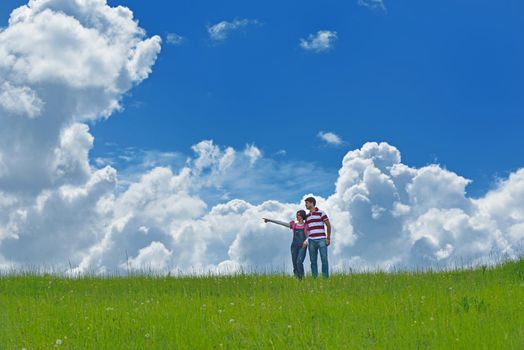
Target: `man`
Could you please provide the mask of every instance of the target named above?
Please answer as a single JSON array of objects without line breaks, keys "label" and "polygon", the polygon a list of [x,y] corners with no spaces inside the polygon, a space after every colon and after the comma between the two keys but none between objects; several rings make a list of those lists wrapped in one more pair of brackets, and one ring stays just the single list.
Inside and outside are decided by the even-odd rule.
[{"label": "man", "polygon": [[330,244],[331,230],[331,226],[327,215],[321,210],[316,207],[316,199],[313,197],[309,197],[305,199],[305,205],[309,212],[307,215],[306,223],[308,227],[309,235],[309,252],[311,264],[311,271],[314,278],[318,277],[317,257],[319,252],[322,265],[322,273],[325,278],[329,277],[328,255],[327,248]]}]

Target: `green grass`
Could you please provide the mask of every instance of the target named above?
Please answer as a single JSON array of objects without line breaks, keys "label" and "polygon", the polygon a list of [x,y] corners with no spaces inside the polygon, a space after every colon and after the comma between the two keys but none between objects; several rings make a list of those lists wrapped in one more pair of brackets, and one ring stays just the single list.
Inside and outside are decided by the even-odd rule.
[{"label": "green grass", "polygon": [[335,275],[327,279],[298,281],[289,276],[245,275],[225,277],[179,278],[150,276],[61,278],[54,276],[20,275],[0,277],[0,349],[155,349],[258,349],[263,348],[290,349],[524,349],[524,259],[517,262],[506,262],[494,268],[482,268],[457,271],[406,273],[379,273]]}]

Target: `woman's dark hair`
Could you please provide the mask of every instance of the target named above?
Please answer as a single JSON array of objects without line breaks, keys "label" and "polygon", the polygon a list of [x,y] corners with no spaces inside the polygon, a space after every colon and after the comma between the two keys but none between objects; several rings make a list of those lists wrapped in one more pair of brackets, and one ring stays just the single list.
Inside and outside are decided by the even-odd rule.
[{"label": "woman's dark hair", "polygon": [[312,205],[316,205],[316,199],[313,197],[309,197],[305,199],[305,202],[309,202],[314,204]]},{"label": "woman's dark hair", "polygon": [[296,212],[298,213],[297,214],[303,218],[305,220],[307,219],[307,215],[305,211],[304,210],[300,210]]}]

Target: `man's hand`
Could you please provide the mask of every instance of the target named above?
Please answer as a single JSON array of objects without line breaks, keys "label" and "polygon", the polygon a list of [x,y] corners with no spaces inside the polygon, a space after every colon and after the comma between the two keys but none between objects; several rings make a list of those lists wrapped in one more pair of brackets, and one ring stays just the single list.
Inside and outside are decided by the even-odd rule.
[{"label": "man's hand", "polygon": [[331,229],[331,225],[329,220],[327,220],[323,223],[325,223],[327,230],[326,246],[329,246],[330,244]]},{"label": "man's hand", "polygon": [[308,246],[308,242],[306,239],[303,243],[302,247],[305,248]]}]

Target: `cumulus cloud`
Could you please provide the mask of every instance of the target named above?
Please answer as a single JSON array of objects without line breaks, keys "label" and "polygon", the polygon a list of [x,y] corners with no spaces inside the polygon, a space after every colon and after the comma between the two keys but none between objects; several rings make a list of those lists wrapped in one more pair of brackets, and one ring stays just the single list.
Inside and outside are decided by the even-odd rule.
[{"label": "cumulus cloud", "polygon": [[21,116],[25,116],[29,118],[36,118],[41,114],[44,103],[33,90],[28,87],[16,87],[7,82],[0,86],[0,106],[6,113]]},{"label": "cumulus cloud", "polygon": [[[95,172],[85,186],[63,186],[56,191],[42,193],[32,206],[15,209],[9,199],[0,202],[11,214],[2,237],[0,252],[8,262],[54,262],[67,259],[77,266],[73,272],[95,271],[102,273],[126,268],[170,271],[174,273],[234,272],[240,269],[259,272],[288,270],[290,230],[262,223],[261,218],[266,216],[288,221],[302,205],[302,199],[313,193],[305,192],[296,201],[286,202],[267,200],[257,204],[241,199],[227,200],[211,206],[204,200],[206,189],[215,191],[225,185],[216,178],[229,177],[243,162],[246,170],[252,166],[246,152],[217,146],[211,141],[203,141],[193,147],[194,154],[178,172],[166,167],[157,167],[146,173],[123,192],[115,191],[115,171],[109,167]],[[516,256],[524,238],[521,195],[523,179],[522,170],[514,174],[482,199],[471,199],[464,195],[468,180],[437,165],[413,168],[402,163],[399,150],[386,143],[366,143],[362,148],[348,152],[344,158],[333,194],[325,198],[317,196],[319,206],[328,213],[334,228],[330,258],[334,270],[344,269],[440,266],[486,262],[494,256]],[[83,241],[67,239],[67,233],[81,227]],[[507,216],[501,206],[512,208]],[[54,245],[45,244],[50,237]]]},{"label": "cumulus cloud", "polygon": [[323,30],[319,30],[316,34],[309,34],[306,39],[300,39],[300,47],[307,51],[311,51],[317,53],[324,52],[328,51],[334,47],[334,43],[339,38],[336,31]]},{"label": "cumulus cloud", "polygon": [[[334,227],[333,244],[330,254],[333,268],[341,270],[348,268],[373,268],[447,266],[483,262],[494,256],[515,256],[522,241],[522,220],[517,208],[512,230],[504,229],[505,222],[493,214],[497,211],[487,205],[493,203],[492,196],[513,193],[507,186],[520,186],[522,180],[517,177],[500,184],[500,188],[479,201],[468,198],[465,193],[468,180],[437,165],[413,168],[402,163],[400,152],[388,143],[367,143],[361,148],[347,153],[342,164],[334,193],[326,198],[317,196],[319,206],[328,212]],[[283,220],[291,219],[295,211],[302,207],[302,199],[311,194],[305,192],[296,201],[284,202],[268,200],[257,205],[241,199],[234,199],[208,207],[202,202],[201,207],[192,209],[193,216],[181,215],[177,211],[163,216],[164,224],[157,227],[157,232],[163,227],[164,246],[167,252],[173,252],[167,265],[176,271],[209,271],[226,272],[241,268],[260,272],[286,269],[289,265],[288,248],[290,233],[285,228],[263,224],[260,218],[271,217]],[[197,154],[186,170],[176,175],[166,171],[163,183],[169,183],[178,177],[184,192],[190,193],[187,184],[201,181],[201,177],[209,171],[224,171],[224,164],[230,164],[227,150],[217,148],[209,141],[196,146]],[[132,231],[139,231],[145,222],[134,222]],[[155,206],[158,212],[150,217],[159,217],[165,207]],[[126,207],[125,214],[133,213],[134,204]],[[192,200],[200,199],[200,194],[194,194]],[[151,193],[151,189],[144,189],[140,192]],[[234,150],[235,157],[243,153]],[[140,255],[140,250],[135,249],[134,254]],[[164,201],[166,206],[174,202]],[[170,218],[177,224],[169,224]],[[191,179],[197,172],[199,177]],[[158,193],[170,192],[164,189]],[[145,211],[139,208],[140,215]],[[250,163],[246,157],[243,162]]]},{"label": "cumulus cloud", "polygon": [[241,29],[249,25],[258,24],[258,20],[252,19],[236,19],[232,21],[222,21],[210,26],[207,28],[209,36],[213,41],[222,41],[226,40],[229,36],[231,32]]},{"label": "cumulus cloud", "polygon": [[501,180],[496,189],[489,192],[486,196],[474,201],[479,208],[497,223],[501,231],[509,236],[509,240],[512,246],[522,249],[524,248],[524,183],[524,169],[521,169],[511,174],[508,179]]},{"label": "cumulus cloud", "polygon": [[121,265],[121,268],[130,268],[134,270],[145,270],[149,268],[153,271],[163,272],[169,267],[168,265],[171,259],[172,252],[167,249],[163,244],[159,242],[153,241],[149,246],[139,249],[138,256],[125,263],[125,267]]},{"label": "cumulus cloud", "polygon": [[341,137],[336,134],[332,132],[328,132],[320,131],[317,135],[320,139],[330,145],[336,146],[340,146],[344,144],[344,142]]},{"label": "cumulus cloud", "polygon": [[[348,152],[343,161],[334,193],[327,198],[317,197],[319,206],[328,212],[334,227],[333,244],[330,254],[333,268],[341,270],[348,268],[375,268],[439,266],[484,262],[491,256],[516,256],[523,239],[520,196],[515,196],[523,183],[521,171],[481,199],[468,199],[465,194],[466,179],[436,165],[413,168],[402,163],[399,150],[386,143],[367,143],[360,149]],[[173,273],[214,272],[233,272],[242,269],[260,272],[288,269],[288,248],[290,233],[284,228],[264,224],[260,219],[266,216],[288,221],[302,205],[301,200],[312,193],[305,193],[297,201],[288,203],[270,200],[255,204],[237,198],[211,206],[201,199],[203,187],[218,188],[220,184],[207,181],[211,173],[221,172],[225,175],[234,169],[238,157],[245,153],[228,148],[220,148],[210,141],[204,141],[194,146],[195,156],[176,174],[168,168],[154,168],[124,192],[98,201],[97,212],[87,215],[94,217],[102,236],[87,235],[95,242],[82,256],[75,271],[111,272],[115,268],[147,268],[169,270]],[[509,218],[497,208],[501,196],[516,203],[511,203],[515,208]],[[90,190],[71,190],[62,192],[63,198],[84,199]],[[17,221],[31,221],[31,213],[17,213]],[[9,245],[9,252],[23,250]],[[248,167],[250,162],[247,156],[242,160]],[[41,216],[54,217],[44,211]],[[64,252],[70,253],[76,250],[72,247]],[[84,228],[94,225],[83,223]]]},{"label": "cumulus cloud", "polygon": [[0,242],[0,254],[15,263],[37,265],[49,264],[54,265],[64,265],[70,262],[74,263],[80,260],[83,251],[101,239],[108,213],[105,205],[116,182],[116,172],[111,168],[107,167],[93,173],[87,183],[81,186],[65,185],[53,190],[47,190],[40,193],[35,199],[24,205],[19,205],[12,209],[6,225],[7,237]]},{"label": "cumulus cloud", "polygon": [[[0,149],[3,155],[4,170],[0,179],[0,190],[14,192],[36,194],[43,189],[63,184],[67,165],[63,163],[66,159],[77,162],[64,154],[70,151],[60,151],[61,143],[73,123],[90,121],[107,117],[114,111],[121,108],[120,101],[124,93],[147,77],[160,49],[160,38],[156,36],[148,38],[133,18],[132,12],[124,7],[109,7],[105,0],[76,1],[56,0],[32,0],[11,13],[8,26],[0,32],[0,79],[4,82],[0,87],[0,124],[7,126],[0,129]],[[85,143],[85,139],[72,137],[67,147],[76,142]],[[87,173],[80,174],[78,166],[71,166],[83,179],[87,177]]]},{"label": "cumulus cloud", "polygon": [[160,38],[156,36],[147,38],[143,29],[139,27],[130,10],[124,7],[110,7],[105,0],[74,1],[58,0],[32,0],[11,12],[7,27],[0,31],[0,120],[2,127],[0,131],[0,239],[0,250],[11,262],[36,263],[62,263],[68,260],[78,260],[83,250],[98,240],[105,224],[106,204],[113,194],[116,182],[116,172],[113,168],[92,169],[87,155],[94,141],[86,122],[108,117],[112,112],[121,108],[120,103],[123,94],[147,77],[160,49]]}]

